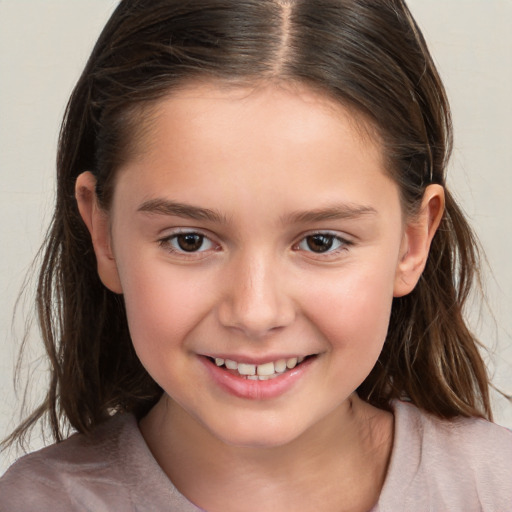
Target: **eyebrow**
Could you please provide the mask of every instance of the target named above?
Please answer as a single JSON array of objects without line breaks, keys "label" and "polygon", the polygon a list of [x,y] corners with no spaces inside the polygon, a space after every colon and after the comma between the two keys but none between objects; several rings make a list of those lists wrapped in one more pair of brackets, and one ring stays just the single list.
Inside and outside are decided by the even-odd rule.
[{"label": "eyebrow", "polygon": [[164,199],[157,198],[146,201],[139,207],[137,211],[146,213],[181,217],[182,218],[197,220],[206,220],[217,223],[227,223],[226,217],[217,211]]},{"label": "eyebrow", "polygon": [[[136,211],[152,214],[175,216],[188,219],[199,220],[205,220],[216,223],[227,224],[228,222],[226,216],[217,211],[160,198],[145,201]],[[368,215],[376,215],[377,211],[372,207],[360,205],[342,204],[328,207],[311,210],[293,212],[282,217],[283,224],[290,223],[297,223],[318,222],[328,220],[353,219]]]},{"label": "eyebrow", "polygon": [[341,204],[318,209],[294,212],[285,216],[283,220],[284,222],[298,223],[317,222],[329,220],[354,219],[369,215],[377,215],[377,211],[372,207],[361,205]]}]

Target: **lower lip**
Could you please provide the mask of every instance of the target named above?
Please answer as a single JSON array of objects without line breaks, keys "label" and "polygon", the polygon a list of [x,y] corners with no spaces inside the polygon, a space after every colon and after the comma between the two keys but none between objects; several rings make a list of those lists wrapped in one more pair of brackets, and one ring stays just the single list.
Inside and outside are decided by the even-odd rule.
[{"label": "lower lip", "polygon": [[255,400],[263,400],[275,398],[286,393],[306,374],[316,357],[312,357],[308,358],[293,369],[287,371],[281,375],[275,378],[261,381],[247,379],[233,374],[219,367],[209,359],[205,357],[200,357],[200,359],[207,369],[210,375],[217,384],[224,390],[231,394],[240,398]]}]

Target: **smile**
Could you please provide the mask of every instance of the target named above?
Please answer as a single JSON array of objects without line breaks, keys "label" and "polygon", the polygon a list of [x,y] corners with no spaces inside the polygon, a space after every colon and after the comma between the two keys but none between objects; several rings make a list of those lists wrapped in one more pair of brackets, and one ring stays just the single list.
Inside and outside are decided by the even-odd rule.
[{"label": "smile", "polygon": [[262,381],[276,378],[293,369],[307,358],[303,356],[298,356],[285,359],[281,359],[260,364],[251,364],[238,362],[230,359],[216,358],[211,360],[215,362],[216,366],[227,370],[231,373],[250,380],[258,380]]},{"label": "smile", "polygon": [[264,400],[277,398],[289,392],[309,374],[311,368],[319,358],[320,354],[311,354],[307,356],[296,356],[286,357],[282,356],[273,361],[250,362],[246,359],[241,361],[226,357],[212,356],[204,356],[199,358],[213,381],[224,391],[239,398],[254,400]]}]

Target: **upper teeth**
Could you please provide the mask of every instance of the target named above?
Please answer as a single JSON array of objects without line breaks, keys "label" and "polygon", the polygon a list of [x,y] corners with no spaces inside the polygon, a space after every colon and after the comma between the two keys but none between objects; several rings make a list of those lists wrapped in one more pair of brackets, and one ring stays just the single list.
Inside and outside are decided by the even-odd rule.
[{"label": "upper teeth", "polygon": [[229,359],[217,358],[215,360],[216,365],[219,366],[225,365],[227,369],[237,370],[240,375],[249,376],[270,376],[284,372],[288,369],[293,369],[296,365],[304,360],[304,357],[292,357],[294,358],[282,359],[273,362],[269,362],[258,365],[253,364],[241,363]]}]

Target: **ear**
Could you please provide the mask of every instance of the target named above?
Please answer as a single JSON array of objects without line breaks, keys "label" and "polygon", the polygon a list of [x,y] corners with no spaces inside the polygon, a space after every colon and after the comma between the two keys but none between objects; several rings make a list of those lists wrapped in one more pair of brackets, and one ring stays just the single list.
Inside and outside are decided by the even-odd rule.
[{"label": "ear", "polygon": [[78,176],[75,187],[75,195],[80,214],[90,233],[97,261],[98,274],[102,282],[107,288],[116,293],[122,293],[122,289],[115,258],[112,249],[110,227],[110,218],[108,213],[99,206],[96,191],[96,179],[91,172],[87,171]]},{"label": "ear", "polygon": [[414,289],[425,267],[427,260],[431,243],[441,221],[444,212],[445,198],[443,187],[434,183],[426,188],[418,215],[408,221],[405,227],[400,253],[400,258],[396,270],[394,288],[394,297],[400,297],[406,295]]}]

